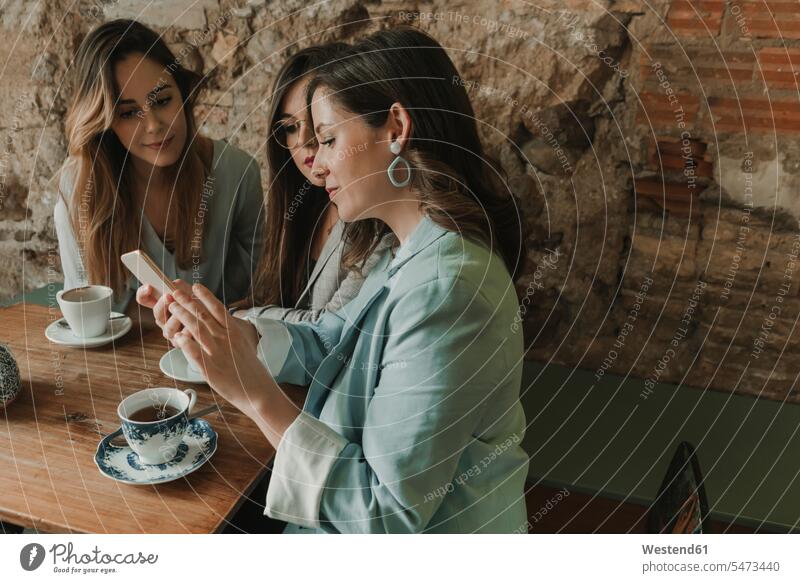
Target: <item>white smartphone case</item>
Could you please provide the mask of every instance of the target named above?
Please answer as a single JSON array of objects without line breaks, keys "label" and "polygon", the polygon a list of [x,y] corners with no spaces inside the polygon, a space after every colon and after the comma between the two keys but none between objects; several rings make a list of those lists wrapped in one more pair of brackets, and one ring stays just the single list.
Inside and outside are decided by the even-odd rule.
[{"label": "white smartphone case", "polygon": [[121,257],[122,262],[134,275],[141,283],[151,285],[159,294],[164,294],[175,290],[174,285],[164,274],[147,254],[139,249],[131,252],[123,254]]}]

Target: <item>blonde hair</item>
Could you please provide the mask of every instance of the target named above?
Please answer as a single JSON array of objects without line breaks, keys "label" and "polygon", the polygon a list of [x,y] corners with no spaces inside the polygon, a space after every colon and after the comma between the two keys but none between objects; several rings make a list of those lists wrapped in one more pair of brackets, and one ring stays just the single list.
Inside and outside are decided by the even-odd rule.
[{"label": "blonde hair", "polygon": [[140,215],[132,196],[130,167],[125,163],[128,153],[111,129],[118,96],[114,81],[114,66],[120,60],[133,53],[140,53],[164,66],[165,75],[171,75],[180,91],[187,128],[187,138],[180,160],[169,168],[172,192],[177,202],[176,211],[168,214],[167,232],[175,243],[174,253],[178,267],[188,268],[192,261],[192,246],[199,238],[190,219],[197,214],[206,178],[210,172],[210,160],[204,158],[199,143],[193,139],[196,134],[193,106],[201,77],[182,66],[158,34],[136,21],[116,20],[104,24],[93,30],[82,42],[75,59],[76,89],[66,120],[66,133],[70,166],[74,169],[70,199],[61,194],[67,205],[89,283],[108,285],[118,294],[123,290],[128,277],[119,257],[124,253],[139,248]]}]

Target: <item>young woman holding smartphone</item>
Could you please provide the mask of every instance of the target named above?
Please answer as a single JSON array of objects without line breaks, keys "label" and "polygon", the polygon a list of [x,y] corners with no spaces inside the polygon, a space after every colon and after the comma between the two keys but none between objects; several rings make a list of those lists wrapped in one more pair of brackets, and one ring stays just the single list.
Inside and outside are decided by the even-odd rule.
[{"label": "young woman holding smartphone", "polygon": [[120,262],[122,253],[143,249],[168,278],[201,283],[226,304],[244,298],[251,285],[251,275],[262,248],[263,196],[258,166],[253,158],[225,142],[199,136],[192,110],[202,78],[184,67],[156,32],[133,20],[115,20],[99,26],[86,36],[75,58],[76,86],[66,123],[69,156],[62,170],[54,217],[66,289],[91,283],[108,285],[115,290],[114,310],[124,311],[139,284]]},{"label": "young woman holding smartphone", "polygon": [[[288,58],[276,76],[270,97],[269,116],[271,131],[267,139],[267,212],[263,255],[255,273],[251,294],[236,305],[235,315],[241,318],[276,319],[288,322],[316,321],[325,311],[336,311],[353,299],[371,270],[395,239],[386,228],[376,240],[376,248],[362,261],[354,262],[348,253],[351,248],[346,242],[347,227],[324,188],[324,179],[313,175],[312,169],[318,146],[307,112],[306,91],[312,75],[324,64],[335,59],[348,46],[342,42],[304,48]],[[264,503],[268,482],[267,477],[254,488],[227,528],[231,532],[273,532],[275,526],[263,517]],[[174,319],[167,325],[167,304],[162,302],[156,310],[156,321],[163,324],[168,338],[180,329],[181,323]],[[140,303],[149,307],[157,298],[145,299],[150,290],[143,286],[140,290]]]},{"label": "young woman holding smartphone", "polygon": [[[368,277],[356,298],[337,312],[326,312],[315,322],[291,323],[251,318],[252,324],[232,317],[204,286],[193,286],[194,297],[178,290],[168,311],[185,327],[172,338],[202,369],[212,389],[252,418],[277,450],[266,502],[266,514],[290,522],[289,532],[522,532],[526,521],[523,486],[529,460],[520,447],[526,423],[519,399],[524,341],[513,324],[518,305],[512,279],[521,263],[523,238],[514,200],[483,152],[469,99],[448,56],[437,42],[416,29],[400,28],[374,33],[317,73],[309,86],[310,107],[320,148],[313,163],[344,221],[354,222],[365,238],[353,248],[366,254],[373,230],[387,224],[401,245],[384,255]],[[303,411],[298,411],[283,395],[277,383],[310,384]]]}]

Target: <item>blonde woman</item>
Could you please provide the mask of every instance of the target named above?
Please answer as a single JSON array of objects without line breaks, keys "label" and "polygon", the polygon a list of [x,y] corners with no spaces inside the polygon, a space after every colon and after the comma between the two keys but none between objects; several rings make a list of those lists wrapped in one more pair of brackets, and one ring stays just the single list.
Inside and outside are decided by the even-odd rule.
[{"label": "blonde woman", "polygon": [[182,66],[157,33],[135,21],[117,20],[100,25],[85,38],[75,59],[76,89],[66,122],[69,156],[62,169],[55,218],[66,289],[90,283],[108,285],[115,290],[114,310],[124,311],[139,285],[120,262],[121,254],[139,248],[145,250],[170,279],[181,279],[206,286],[225,304],[244,298],[251,285],[251,274],[262,248],[263,197],[259,169],[253,158],[227,143],[198,135],[192,110],[201,77]]}]

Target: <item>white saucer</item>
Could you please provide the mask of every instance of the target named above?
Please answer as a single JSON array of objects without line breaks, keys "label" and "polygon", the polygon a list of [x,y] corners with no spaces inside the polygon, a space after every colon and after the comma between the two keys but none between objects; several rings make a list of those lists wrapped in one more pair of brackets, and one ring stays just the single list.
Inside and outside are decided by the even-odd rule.
[{"label": "white saucer", "polygon": [[162,372],[167,376],[176,380],[183,382],[202,384],[207,383],[202,373],[191,370],[185,356],[181,350],[177,348],[176,347],[164,354],[160,360],[159,365]]},{"label": "white saucer", "polygon": [[119,482],[136,485],[145,485],[166,483],[186,476],[198,469],[215,453],[217,446],[217,435],[205,419],[195,418],[189,422],[189,430],[179,446],[176,458],[166,463],[149,465],[140,463],[138,455],[127,445],[120,447],[110,444],[111,439],[122,433],[121,428],[102,439],[95,455],[95,463],[102,474]]},{"label": "white saucer", "polygon": [[[110,343],[126,334],[132,328],[132,321],[130,317],[125,317],[109,321],[108,327],[105,333],[99,336],[88,338],[78,338],[70,329],[62,327],[59,323],[65,318],[61,318],[51,323],[45,330],[45,336],[52,342],[63,346],[79,348],[92,348],[101,346]],[[111,316],[124,316],[124,314],[116,312],[111,312]]]}]

